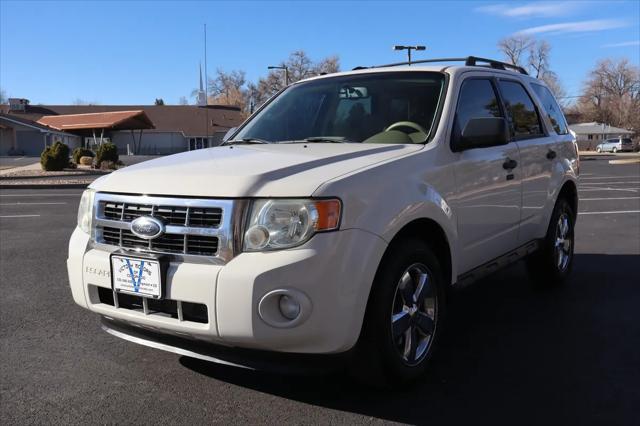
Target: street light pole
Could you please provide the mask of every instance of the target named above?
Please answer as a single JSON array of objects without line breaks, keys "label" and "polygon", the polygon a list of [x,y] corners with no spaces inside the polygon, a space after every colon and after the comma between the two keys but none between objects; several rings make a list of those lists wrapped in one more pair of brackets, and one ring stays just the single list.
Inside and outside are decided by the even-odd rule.
[{"label": "street light pole", "polygon": [[285,86],[288,86],[289,84],[289,80],[288,67],[285,65],[281,65],[283,66],[268,66],[268,69],[279,69],[284,70],[285,82]]},{"label": "street light pole", "polygon": [[396,45],[392,48],[397,51],[406,50],[407,50],[408,60],[408,64],[411,65],[412,59],[411,53],[413,51],[411,50],[422,51],[426,50],[426,47],[423,45],[410,46],[400,45]]}]

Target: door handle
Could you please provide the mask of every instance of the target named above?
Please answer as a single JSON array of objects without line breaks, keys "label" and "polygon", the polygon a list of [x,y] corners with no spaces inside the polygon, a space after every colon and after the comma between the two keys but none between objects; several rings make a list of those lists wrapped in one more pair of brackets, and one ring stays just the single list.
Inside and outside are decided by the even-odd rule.
[{"label": "door handle", "polygon": [[517,167],[518,164],[517,161],[509,158],[507,158],[505,162],[503,164],[503,168],[506,170],[511,170]]},{"label": "door handle", "polygon": [[551,160],[557,157],[555,156],[557,155],[555,151],[550,149],[546,155],[546,158],[550,160]]}]

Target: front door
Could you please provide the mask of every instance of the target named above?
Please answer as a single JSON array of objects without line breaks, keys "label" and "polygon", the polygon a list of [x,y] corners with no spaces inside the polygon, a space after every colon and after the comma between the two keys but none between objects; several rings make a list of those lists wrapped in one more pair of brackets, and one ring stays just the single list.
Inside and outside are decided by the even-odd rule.
[{"label": "front door", "polygon": [[[460,263],[460,273],[464,273],[501,255],[517,247],[519,226],[521,211],[521,175],[519,167],[520,157],[518,146],[514,142],[504,145],[490,146],[468,149],[459,153],[454,168],[457,189],[454,204],[458,223]],[[494,82],[490,77],[470,77],[463,81],[458,98],[453,135],[463,130],[467,122],[473,118],[496,117],[505,117],[498,99]]]}]

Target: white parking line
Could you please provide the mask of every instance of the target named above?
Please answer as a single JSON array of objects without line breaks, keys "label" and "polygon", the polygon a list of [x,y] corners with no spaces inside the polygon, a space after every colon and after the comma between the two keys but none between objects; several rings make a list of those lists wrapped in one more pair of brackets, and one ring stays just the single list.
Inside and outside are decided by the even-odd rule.
[{"label": "white parking line", "polygon": [[611,200],[627,200],[640,199],[640,197],[613,197],[611,198],[581,198],[578,200],[583,201],[592,201]]},{"label": "white parking line", "polygon": [[47,194],[0,194],[0,197],[40,197],[61,196],[79,196],[83,193],[78,192],[80,193],[69,193]]},{"label": "white parking line", "polygon": [[587,182],[581,183],[584,185],[602,185],[621,184],[640,184],[640,181],[621,181],[617,182]]},{"label": "white parking line", "polygon": [[68,203],[64,202],[17,202],[15,203],[0,203],[0,206],[17,205],[64,205]]},{"label": "white parking line", "polygon": [[636,213],[640,213],[640,210],[628,210],[626,211],[613,211],[593,212],[579,212],[579,215],[588,215],[607,214],[625,214]]},{"label": "white parking line", "polygon": [[36,215],[4,215],[0,216],[0,218],[15,218],[32,217],[38,217],[42,216],[38,214]]},{"label": "white parking line", "polygon": [[615,188],[608,187],[604,188],[579,188],[579,192],[598,191],[621,191],[634,192],[638,192],[638,189],[633,189]]},{"label": "white parking line", "polygon": [[[588,177],[584,177],[580,176],[580,181],[587,180],[591,180],[610,179],[622,179],[626,177],[624,176],[602,176]],[[631,178],[638,178],[638,176],[633,175],[627,177]]]}]

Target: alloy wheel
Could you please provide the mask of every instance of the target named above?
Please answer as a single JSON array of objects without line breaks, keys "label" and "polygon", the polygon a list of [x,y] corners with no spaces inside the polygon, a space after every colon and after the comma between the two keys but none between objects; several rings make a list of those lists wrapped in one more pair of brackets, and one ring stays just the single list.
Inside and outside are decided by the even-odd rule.
[{"label": "alloy wheel", "polygon": [[425,264],[417,263],[407,268],[401,276],[396,288],[392,307],[391,322],[391,331],[394,345],[405,365],[414,366],[423,361],[427,354],[435,332],[437,313],[437,296],[435,287],[431,281],[432,276]]},{"label": "alloy wheel", "polygon": [[559,218],[556,227],[556,236],[554,245],[554,249],[556,265],[559,271],[563,271],[568,267],[571,257],[571,246],[572,244],[570,232],[570,223],[568,213],[563,213]]}]

